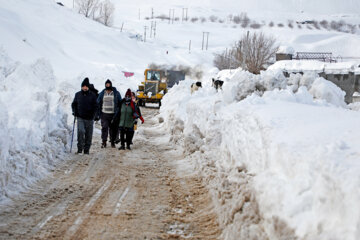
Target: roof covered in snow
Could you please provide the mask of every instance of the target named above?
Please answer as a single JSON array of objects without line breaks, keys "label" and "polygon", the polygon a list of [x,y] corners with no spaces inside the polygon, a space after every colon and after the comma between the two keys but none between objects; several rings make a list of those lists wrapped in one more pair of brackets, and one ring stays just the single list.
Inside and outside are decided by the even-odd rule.
[{"label": "roof covered in snow", "polygon": [[274,71],[279,69],[283,71],[290,72],[318,72],[316,73],[324,72],[330,74],[345,74],[351,72],[359,73],[360,75],[360,70],[359,66],[360,62],[347,62],[331,63],[327,63],[318,61],[310,60],[283,60],[275,63],[267,68]]},{"label": "roof covered in snow", "polygon": [[280,54],[291,54],[291,55],[295,53],[295,51],[292,47],[286,46],[280,46],[277,52],[275,53]]}]

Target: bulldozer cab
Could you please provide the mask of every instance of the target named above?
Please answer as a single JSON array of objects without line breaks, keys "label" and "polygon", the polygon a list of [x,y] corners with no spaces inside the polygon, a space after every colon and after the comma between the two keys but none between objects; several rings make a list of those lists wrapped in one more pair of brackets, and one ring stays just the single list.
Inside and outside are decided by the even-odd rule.
[{"label": "bulldozer cab", "polygon": [[145,72],[145,76],[146,80],[155,80],[160,81],[161,79],[161,74],[159,70],[155,70],[147,69]]}]

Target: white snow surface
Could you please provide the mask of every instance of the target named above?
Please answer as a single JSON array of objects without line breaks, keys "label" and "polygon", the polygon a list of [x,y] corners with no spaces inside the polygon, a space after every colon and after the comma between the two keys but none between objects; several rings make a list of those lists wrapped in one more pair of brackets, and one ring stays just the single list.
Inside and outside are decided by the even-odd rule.
[{"label": "white snow surface", "polygon": [[0,107],[1,111],[0,132],[0,144],[1,148],[0,163],[0,201],[5,197],[12,197],[19,191],[24,189],[32,184],[35,180],[44,176],[47,172],[53,168],[59,159],[64,158],[65,147],[68,141],[67,116],[63,111],[59,104],[61,95],[56,91],[56,82],[51,65],[46,59],[39,59],[30,64],[22,64],[14,62],[10,59],[2,49],[0,49]]},{"label": "white snow surface", "polygon": [[293,73],[302,72],[314,72],[318,73],[323,72],[330,74],[345,74],[350,72],[358,74],[358,67],[360,63],[359,61],[339,62],[334,63],[315,61],[317,60],[280,60],[268,67],[269,70],[280,70],[290,72],[288,73],[295,72]]},{"label": "white snow surface", "polygon": [[[228,181],[238,181],[237,167],[244,168],[254,178],[250,183],[254,189],[267,234],[272,237],[271,225],[276,216],[295,230],[296,235],[304,239],[358,239],[360,235],[359,141],[356,134],[359,130],[359,112],[348,110],[343,100],[345,93],[331,83],[310,73],[292,75],[287,79],[281,73],[281,67],[275,67],[256,76],[239,69],[220,72],[217,77],[225,81],[222,91],[217,92],[212,88],[210,79],[218,73],[212,64],[214,54],[224,50],[245,33],[254,29],[238,27],[226,20],[229,14],[237,15],[246,11],[251,19],[260,23],[265,22],[262,31],[274,35],[280,45],[299,51],[332,51],[335,56],[360,56],[359,30],[353,34],[320,29],[277,27],[278,23],[287,24],[288,20],[296,21],[313,20],[344,21],[355,24],[359,23],[359,1],[314,1],[310,0],[296,1],[281,0],[273,2],[263,0],[249,1],[187,1],[142,0],[128,1],[114,0],[116,7],[114,28],[109,28],[79,15],[75,9],[71,9],[73,0],[64,0],[66,7],[62,7],[49,0],[0,0],[0,206],[30,187],[56,167],[57,162],[67,160],[71,134],[72,120],[70,104],[84,77],[88,77],[98,90],[102,90],[106,79],[110,78],[123,95],[128,87],[136,91],[138,83],[143,79],[143,70],[151,63],[173,65],[200,66],[204,73],[201,79],[187,79],[176,86],[165,96],[161,113],[167,126],[182,126],[182,134],[192,141],[185,146],[201,156],[199,150],[209,151],[214,148],[220,156],[216,161],[215,168],[225,170]],[[143,18],[151,16],[151,7],[155,11],[154,15],[168,14],[169,9],[176,9],[175,17],[181,17],[181,9],[189,8],[189,18],[214,15],[223,18],[225,22],[177,22],[170,24],[166,21],[157,21],[157,38],[149,37],[150,21]],[[298,69],[323,69],[323,63],[310,63],[294,66]],[[203,32],[210,32],[209,47],[207,51],[201,49]],[[190,84],[198,80],[202,81],[203,88],[191,95]],[[147,42],[141,42],[133,37],[137,34],[143,37],[144,25],[148,27]],[[223,236],[237,236],[236,228],[225,228]],[[135,72],[134,76],[127,79],[123,77],[123,71]],[[206,159],[200,159],[198,164],[207,170]],[[360,72],[358,65],[351,65],[355,71]],[[330,69],[337,71],[344,70],[342,66]],[[275,27],[267,27],[270,21],[274,21]],[[355,103],[351,109],[360,109]],[[124,24],[123,33],[118,29]],[[240,201],[234,197],[231,202]]]},{"label": "white snow surface", "polygon": [[[312,75],[293,75],[288,79],[272,71],[263,72],[258,76],[240,70],[228,76],[229,81],[225,82],[222,91],[217,92],[211,87],[203,88],[191,95],[190,90],[191,80],[186,81],[171,89],[164,99],[160,113],[174,135],[173,126],[177,126],[179,121],[183,123],[183,138],[193,138],[190,148],[195,148],[195,152],[206,152],[212,150],[220,153],[219,158],[215,160],[217,169],[225,171],[226,179],[231,182],[240,181],[238,168],[247,170],[247,174],[253,175],[252,185],[255,190],[260,212],[264,220],[264,227],[271,239],[277,239],[272,230],[273,219],[280,219],[292,228],[299,239],[358,239],[360,235],[360,160],[359,139],[355,133],[360,131],[359,121],[360,113],[346,109],[344,101],[344,92],[330,82]],[[200,153],[197,160],[200,170],[210,164]],[[226,226],[222,236],[235,236],[237,232],[225,232],[230,231]],[[264,92],[257,91],[255,85],[261,85],[268,89]],[[222,186],[211,186],[216,189]]]}]

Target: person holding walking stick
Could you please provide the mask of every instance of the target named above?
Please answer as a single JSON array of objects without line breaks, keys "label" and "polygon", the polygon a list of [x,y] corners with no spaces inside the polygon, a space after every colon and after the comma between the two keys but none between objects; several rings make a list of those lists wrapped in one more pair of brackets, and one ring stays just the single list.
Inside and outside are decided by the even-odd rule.
[{"label": "person holding walking stick", "polygon": [[90,83],[88,78],[85,78],[81,85],[81,91],[77,92],[72,103],[72,108],[73,114],[77,120],[77,129],[78,127],[77,133],[78,143],[77,145],[78,149],[77,153],[80,154],[84,151],[84,154],[89,154],[90,146],[91,148],[93,129],[94,121],[97,111],[97,100],[96,96],[93,92],[89,90]]},{"label": "person holding walking stick", "polygon": [[[75,128],[76,116],[74,116],[74,120],[73,124],[72,133],[71,141],[70,152],[71,154],[73,142],[74,132]],[[73,115],[75,115],[74,113]]]}]

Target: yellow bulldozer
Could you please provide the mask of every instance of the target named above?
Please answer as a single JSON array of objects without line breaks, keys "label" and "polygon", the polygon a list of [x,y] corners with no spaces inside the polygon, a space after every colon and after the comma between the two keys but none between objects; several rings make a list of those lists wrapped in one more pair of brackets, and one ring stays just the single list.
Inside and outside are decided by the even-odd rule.
[{"label": "yellow bulldozer", "polygon": [[167,81],[164,73],[162,70],[152,69],[146,69],[144,73],[145,77],[145,79],[139,86],[137,92],[137,96],[139,106],[145,106],[146,103],[158,103],[160,108],[162,98],[167,92]]}]

